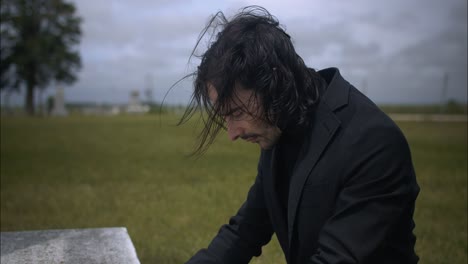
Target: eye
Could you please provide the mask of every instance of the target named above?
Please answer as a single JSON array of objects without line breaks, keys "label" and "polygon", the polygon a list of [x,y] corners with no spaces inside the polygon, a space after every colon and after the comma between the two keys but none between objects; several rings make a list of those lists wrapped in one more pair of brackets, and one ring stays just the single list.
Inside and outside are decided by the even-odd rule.
[{"label": "eye", "polygon": [[238,119],[242,117],[244,113],[241,109],[237,109],[231,113],[230,116],[235,119]]},{"label": "eye", "polygon": [[241,108],[236,108],[232,109],[228,112],[222,115],[224,119],[225,118],[238,119],[242,117],[244,113]]}]

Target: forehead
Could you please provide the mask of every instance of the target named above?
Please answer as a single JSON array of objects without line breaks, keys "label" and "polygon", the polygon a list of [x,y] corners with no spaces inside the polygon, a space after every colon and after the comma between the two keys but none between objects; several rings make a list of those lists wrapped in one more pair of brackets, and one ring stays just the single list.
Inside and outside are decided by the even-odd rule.
[{"label": "forehead", "polygon": [[[234,89],[233,88],[233,93],[231,96],[230,104],[239,105],[237,106],[245,105],[243,106],[248,105],[251,103],[255,96],[254,97],[254,92],[251,90],[245,89],[242,85],[238,84],[237,83]],[[209,98],[212,104],[215,105],[217,101],[218,97],[218,93],[216,89],[212,83],[208,83],[207,85],[208,93]]]}]

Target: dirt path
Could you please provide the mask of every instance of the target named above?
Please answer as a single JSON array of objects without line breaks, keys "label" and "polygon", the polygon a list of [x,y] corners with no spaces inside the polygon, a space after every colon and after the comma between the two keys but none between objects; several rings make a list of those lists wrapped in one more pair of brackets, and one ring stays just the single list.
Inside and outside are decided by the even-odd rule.
[{"label": "dirt path", "polygon": [[468,116],[466,115],[455,115],[433,114],[394,114],[390,113],[389,115],[393,120],[398,121],[415,121],[420,122],[424,121],[443,122],[467,122],[468,120]]}]

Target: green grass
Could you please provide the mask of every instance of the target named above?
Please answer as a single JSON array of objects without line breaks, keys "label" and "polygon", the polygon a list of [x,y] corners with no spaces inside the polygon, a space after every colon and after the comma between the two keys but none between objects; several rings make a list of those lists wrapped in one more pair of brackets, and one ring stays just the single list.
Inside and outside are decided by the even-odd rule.
[{"label": "green grass", "polygon": [[[60,118],[1,118],[1,125],[1,231],[126,226],[142,263],[182,263],[199,249],[206,246],[222,224],[238,209],[255,177],[255,170],[259,151],[255,145],[246,143],[231,143],[222,134],[208,152],[199,159],[187,158],[194,143],[194,122],[182,127],[175,126],[177,119],[173,114],[161,116],[80,117]],[[421,189],[415,214],[417,241],[417,252],[421,258],[421,263],[467,263],[467,123],[399,123],[410,143]],[[254,259],[253,263],[286,263],[275,237],[266,248],[262,257]]]},{"label": "green grass", "polygon": [[384,112],[389,113],[420,114],[444,114],[453,115],[451,114],[466,115],[467,113],[468,105],[465,103],[458,103],[454,101],[450,101],[443,105],[438,104],[408,105],[399,105],[395,104],[391,105],[378,105]]}]

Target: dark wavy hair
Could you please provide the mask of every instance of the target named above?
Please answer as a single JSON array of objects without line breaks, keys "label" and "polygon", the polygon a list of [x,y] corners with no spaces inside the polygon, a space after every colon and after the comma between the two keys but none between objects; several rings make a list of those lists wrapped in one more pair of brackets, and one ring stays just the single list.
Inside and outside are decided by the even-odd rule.
[{"label": "dark wavy hair", "polygon": [[[290,126],[306,125],[309,121],[309,114],[319,98],[319,86],[324,85],[324,81],[315,70],[307,67],[301,57],[296,53],[290,37],[281,27],[277,19],[264,8],[257,6],[250,6],[244,8],[228,21],[221,11],[211,17],[208,23],[201,33],[190,57],[200,57],[201,62],[196,71],[182,78],[194,77],[194,89],[190,103],[179,123],[183,123],[190,119],[195,112],[201,112],[201,117],[204,126],[199,135],[199,143],[193,154],[202,154],[214,140],[219,131],[224,128],[224,117],[230,110],[231,101],[235,95],[235,86],[239,85],[253,91],[253,95],[261,104],[263,112],[261,117],[270,124],[277,126],[282,130]],[[204,54],[198,56],[196,52],[207,33],[210,35],[208,42],[208,48]],[[218,95],[216,103],[212,104],[208,95],[208,85],[212,85],[216,90]]]}]

